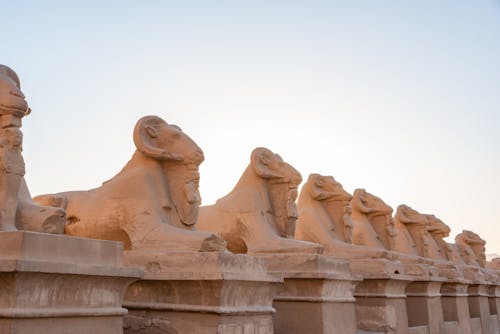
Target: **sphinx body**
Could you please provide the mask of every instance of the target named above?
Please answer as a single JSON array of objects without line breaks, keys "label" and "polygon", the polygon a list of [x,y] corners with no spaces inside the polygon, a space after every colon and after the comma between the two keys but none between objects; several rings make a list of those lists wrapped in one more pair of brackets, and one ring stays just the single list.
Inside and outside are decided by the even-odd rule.
[{"label": "sphinx body", "polygon": [[330,255],[343,258],[376,258],[384,256],[387,252],[379,247],[379,248],[356,245],[352,244],[352,231],[354,223],[352,222],[350,206],[351,195],[343,189],[342,185],[335,180],[332,176],[324,176],[317,174],[311,174],[302,188],[298,201],[299,216],[297,220],[295,238],[301,240],[319,243],[324,247],[324,253]]},{"label": "sphinx body", "polygon": [[306,253],[321,253],[322,247],[317,244],[293,239],[295,231],[295,222],[297,218],[297,208],[295,202],[297,195],[297,188],[301,181],[301,175],[290,165],[282,160],[280,156],[265,148],[256,148],[251,155],[251,161],[235,187],[229,194],[219,200],[213,205],[200,207],[198,225],[201,230],[218,232],[227,242],[229,250],[235,253],[245,253],[252,254],[297,252]]},{"label": "sphinx body", "polygon": [[75,191],[35,197],[36,200],[42,203],[59,203],[67,212],[67,222],[65,234],[98,239],[121,241],[127,250],[179,250],[202,251],[221,251],[225,249],[225,242],[219,237],[211,233],[196,231],[195,225],[201,200],[198,192],[199,180],[198,166],[204,159],[202,150],[185,134],[177,126],[168,124],[162,119],[156,116],[145,116],[138,121],[134,130],[134,142],[137,148],[131,159],[119,173],[100,187],[86,191]]}]

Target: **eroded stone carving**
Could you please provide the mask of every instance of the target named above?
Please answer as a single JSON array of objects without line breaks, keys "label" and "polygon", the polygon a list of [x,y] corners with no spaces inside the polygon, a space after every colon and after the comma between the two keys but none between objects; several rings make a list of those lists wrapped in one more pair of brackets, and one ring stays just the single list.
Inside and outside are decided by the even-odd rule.
[{"label": "eroded stone carving", "polygon": [[20,80],[16,73],[7,66],[0,65],[0,231],[29,230],[50,233],[62,233],[64,225],[64,211],[58,208],[37,205],[32,200],[24,178],[25,166],[22,154],[22,143],[23,135],[20,129],[23,117],[31,112],[25,97],[20,88]]},{"label": "eroded stone carving", "polygon": [[294,237],[297,212],[295,201],[297,197],[297,188],[302,179],[300,173],[287,163],[278,155],[265,148],[256,148],[251,155],[251,161],[235,187],[229,194],[219,200],[213,205],[201,207],[198,225],[200,229],[219,233],[228,243],[228,249],[236,253],[247,253],[251,254],[292,252],[317,253],[323,249],[320,245],[304,241],[290,239]]},{"label": "eroded stone carving", "polygon": [[494,270],[499,270],[500,272],[500,258],[493,258],[492,260],[486,263],[486,268]]},{"label": "eroded stone carving", "polygon": [[449,247],[447,243],[444,238],[448,237],[451,231],[449,227],[441,220],[434,215],[426,214],[428,224],[426,228],[428,233],[431,237],[429,241],[429,246],[428,257],[433,259],[440,260],[451,260],[452,262],[452,257],[450,253]]},{"label": "eroded stone carving", "polygon": [[467,230],[463,230],[462,232],[455,237],[455,243],[458,251],[462,260],[468,265],[474,266],[485,267],[486,260],[485,251],[485,241],[481,239],[479,235],[471,231]]},{"label": "eroded stone carving", "polygon": [[203,153],[196,143],[177,126],[168,124],[158,116],[145,116],[138,121],[134,130],[134,142],[137,149],[132,158],[118,174],[100,187],[87,191],[66,192],[53,195],[42,195],[35,199],[40,202],[58,202],[66,208],[68,219],[65,233],[71,235],[99,239],[123,241],[126,249],[141,250],[151,249],[164,250],[219,251],[225,250],[225,242],[215,234],[195,230],[200,201],[198,167],[204,159]]},{"label": "eroded stone carving", "polygon": [[351,215],[352,211],[350,204],[352,196],[343,189],[342,185],[331,176],[324,176],[317,174],[311,174],[302,188],[298,201],[299,217],[297,221],[296,234],[296,239],[304,240],[321,244],[325,249],[325,254],[333,255],[337,257],[348,258],[361,258],[378,257],[383,256],[387,252],[380,248],[374,248],[352,244],[352,236],[354,225]]},{"label": "eroded stone carving", "polygon": [[394,248],[395,236],[396,236],[392,216],[393,209],[385,203],[379,198],[369,193],[363,189],[355,189],[352,200],[351,199],[353,230],[352,243],[382,249],[391,250]]},{"label": "eroded stone carving", "polygon": [[424,257],[428,257],[428,248],[430,236],[427,230],[428,218],[423,214],[422,214],[408,206],[403,204],[403,205],[398,206],[394,219],[394,223],[397,234],[394,251],[411,255]]}]

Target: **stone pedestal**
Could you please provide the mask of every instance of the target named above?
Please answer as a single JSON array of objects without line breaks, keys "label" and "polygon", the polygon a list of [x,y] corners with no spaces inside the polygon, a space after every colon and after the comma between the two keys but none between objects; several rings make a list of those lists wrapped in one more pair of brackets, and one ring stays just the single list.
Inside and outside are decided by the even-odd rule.
[{"label": "stone pedestal", "polygon": [[390,261],[386,259],[357,259],[355,260],[350,260],[350,269],[353,274],[363,277],[363,281],[357,285],[355,291],[357,328],[359,333],[408,333],[408,322],[406,306],[406,297],[405,290],[407,285],[413,280],[411,276],[403,275],[407,266],[399,261]]},{"label": "stone pedestal", "polygon": [[454,333],[467,334],[472,333],[472,330],[468,303],[467,282],[444,282],[441,288],[441,301],[443,309],[444,324],[443,333],[448,334],[456,334]]},{"label": "stone pedestal", "polygon": [[144,268],[145,274],[143,279],[131,285],[126,292],[124,305],[130,312],[125,318],[124,333],[128,334],[137,333],[145,334],[168,333],[225,334],[241,333],[248,334],[273,334],[272,315],[274,311],[272,304],[275,285],[283,279],[268,274],[262,260],[251,256],[226,253],[201,253],[183,252],[156,254],[140,252],[126,252],[125,261],[130,265],[139,265]]},{"label": "stone pedestal", "polygon": [[493,323],[496,318],[496,325],[493,325],[494,331],[494,333],[500,333],[500,312],[499,314],[500,308],[500,285],[491,285],[488,289],[488,297],[490,313]]},{"label": "stone pedestal", "polygon": [[355,289],[357,326],[359,330],[368,332],[387,333],[408,333],[408,322],[405,291],[408,284],[412,281],[410,277],[402,275],[394,275],[391,277],[371,278],[365,279]]},{"label": "stone pedestal", "polygon": [[126,287],[143,273],[136,269],[126,269],[121,267],[121,257],[124,249],[121,243],[39,233],[15,231],[13,232],[0,232],[0,334],[19,334],[23,333],[38,334],[61,334],[65,333],[80,334],[114,334],[122,333],[122,319],[127,310],[122,307],[122,300]]},{"label": "stone pedestal", "polygon": [[422,327],[426,328],[426,333],[433,334],[441,334],[443,331],[444,322],[440,291],[443,280],[435,280],[433,281],[416,281],[409,284],[406,289],[406,293],[407,297],[406,302],[410,331],[411,333],[413,329],[418,331],[418,327]]},{"label": "stone pedestal", "polygon": [[[488,297],[488,285],[480,284],[473,284],[468,286],[468,298],[469,310],[471,318],[471,321],[476,321],[475,318],[479,318],[480,322],[480,327],[481,331],[473,329],[473,333],[479,332],[484,333],[493,333],[493,327],[494,325],[491,320],[490,313]],[[476,327],[478,325],[472,324]]]},{"label": "stone pedestal", "polygon": [[319,255],[307,254],[279,254],[270,256],[261,256],[265,261],[270,272],[284,277],[284,283],[278,286],[273,305],[276,310],[274,318],[274,330],[276,334],[302,333],[327,334],[341,333],[343,334],[356,333],[355,300],[353,296],[354,288],[359,281],[351,275],[347,261]]}]

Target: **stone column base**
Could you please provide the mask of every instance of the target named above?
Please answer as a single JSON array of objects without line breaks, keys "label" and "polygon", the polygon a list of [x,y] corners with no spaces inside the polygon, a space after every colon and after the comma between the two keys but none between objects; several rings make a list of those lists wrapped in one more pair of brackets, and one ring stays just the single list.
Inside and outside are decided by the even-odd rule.
[{"label": "stone column base", "polygon": [[490,313],[493,320],[496,318],[497,322],[497,325],[493,325],[493,329],[497,332],[495,333],[500,333],[500,282],[496,285],[490,285],[488,289],[488,298],[490,309]]},{"label": "stone column base", "polygon": [[[386,259],[361,259],[351,261],[350,266],[353,274],[363,277],[363,281],[357,285],[354,294],[356,298],[356,316],[358,333],[409,333],[406,299],[405,289],[415,278],[404,274],[408,267],[407,265],[398,261],[389,261]],[[410,272],[416,270],[421,274],[421,269],[418,266],[410,268]]]},{"label": "stone column base", "polygon": [[268,256],[261,256],[265,261],[270,272],[284,277],[284,283],[278,287],[273,304],[276,310],[274,318],[274,329],[276,334],[302,333],[329,334],[339,333],[346,334],[356,334],[356,322],[354,304],[355,300],[353,296],[354,288],[359,281],[351,275],[347,261],[319,255],[305,254],[277,254]]},{"label": "stone column base", "polygon": [[[471,317],[471,322],[475,318],[479,318],[480,322],[479,330],[483,333],[495,333],[494,330],[497,321],[496,317],[494,320],[495,322],[494,324],[490,315],[490,311],[488,297],[488,285],[480,284],[473,284],[468,286],[468,294],[469,310]],[[477,332],[473,328],[473,333]]]},{"label": "stone column base", "polygon": [[444,324],[443,333],[448,334],[452,334],[459,333],[468,334],[472,333],[471,321],[469,312],[467,288],[467,281],[461,282],[444,282],[441,288],[441,299],[443,310]]},{"label": "stone column base", "polygon": [[411,278],[400,275],[391,278],[369,279],[365,279],[355,288],[357,325],[358,329],[369,332],[392,333],[396,333],[400,334],[409,333],[405,290],[407,285],[411,282]]},{"label": "stone column base", "polygon": [[145,334],[168,333],[225,334],[241,333],[248,334],[273,334],[272,315],[274,311],[272,303],[276,283],[281,282],[281,278],[268,274],[262,260],[250,256],[225,253],[204,253],[180,252],[159,254],[131,251],[126,253],[125,260],[130,265],[141,265],[146,271],[143,279],[131,285],[126,292],[124,305],[130,312],[125,318],[124,333],[128,334],[137,333]]},{"label": "stone column base", "polygon": [[142,271],[135,269],[126,269],[121,267],[121,259],[123,248],[121,243],[31,232],[13,231],[15,232],[0,232],[0,334],[19,334],[23,333],[38,334],[88,334],[115,334],[122,333],[122,319],[127,311],[121,307],[123,295],[127,286],[142,275]]},{"label": "stone column base", "polygon": [[431,281],[416,281],[412,282],[407,286],[406,291],[407,298],[406,302],[410,332],[417,327],[425,327],[427,334],[440,334],[443,332],[444,322],[441,300],[440,288],[443,283],[444,279],[433,278],[435,279]]}]

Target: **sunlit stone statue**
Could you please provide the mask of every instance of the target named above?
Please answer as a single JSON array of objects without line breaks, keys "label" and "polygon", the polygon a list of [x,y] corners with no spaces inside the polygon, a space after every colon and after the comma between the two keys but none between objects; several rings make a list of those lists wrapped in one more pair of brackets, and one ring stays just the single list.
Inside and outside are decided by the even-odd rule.
[{"label": "sunlit stone statue", "polygon": [[500,257],[496,257],[498,258],[494,258],[486,263],[486,267],[489,269],[496,270],[500,271]]},{"label": "sunlit stone statue", "polygon": [[452,261],[452,256],[451,258],[449,247],[447,243],[444,238],[448,237],[451,231],[449,227],[441,220],[434,215],[426,214],[428,224],[426,228],[431,237],[429,245],[428,257],[433,259],[440,260],[448,260]]},{"label": "sunlit stone statue", "polygon": [[225,250],[225,242],[215,234],[195,230],[200,200],[198,167],[204,159],[203,153],[196,143],[177,126],[169,124],[158,116],[147,116],[140,119],[136,124],[133,135],[136,151],[124,168],[112,179],[103,183],[101,187],[86,191],[65,192],[53,195],[42,195],[35,199],[40,202],[60,202],[67,211],[68,221],[65,230],[66,234],[97,239],[115,240],[123,242],[127,250],[144,250],[148,249],[163,250],[219,251]]},{"label": "sunlit stone statue", "polygon": [[22,154],[22,147],[23,135],[20,129],[22,124],[22,118],[31,112],[24,95],[21,91],[19,78],[13,70],[6,66],[0,64],[0,231],[27,230],[50,233],[62,233],[64,226],[64,211],[58,208],[37,205],[32,200],[24,178],[25,166]]},{"label": "sunlit stone statue", "polygon": [[21,181],[25,173],[25,166],[22,154],[22,133],[19,128],[21,127],[21,120],[25,115],[29,113],[29,108],[23,94],[20,89],[19,77],[9,68],[5,66],[0,66],[0,231],[7,231],[16,230],[16,215],[18,203],[18,194]]},{"label": "sunlit stone statue", "polygon": [[[331,176],[325,176],[317,174],[311,174],[302,188],[298,201],[299,215],[296,228],[296,239],[319,243],[325,248],[324,253],[330,255],[343,258],[359,258],[380,257],[388,253],[381,248],[362,246],[352,244],[352,237],[354,225],[352,217],[352,211],[350,203],[352,196],[343,189],[342,185]],[[366,234],[370,235],[376,232],[368,225],[368,231],[362,231],[357,230],[358,240],[360,234]],[[378,241],[377,236],[373,237]]]},{"label": "sunlit stone statue", "polygon": [[486,242],[477,234],[468,230],[464,230],[455,237],[455,243],[459,253],[463,261],[468,265],[482,267],[484,268],[486,263],[485,248]]},{"label": "sunlit stone statue", "polygon": [[428,249],[430,236],[427,230],[428,219],[426,215],[422,214],[408,206],[403,204],[398,206],[394,218],[394,222],[397,235],[394,251],[420,257],[428,257]]},{"label": "sunlit stone statue", "polygon": [[201,207],[198,224],[199,228],[203,230],[217,232],[227,241],[229,250],[235,253],[246,253],[250,254],[267,253],[283,253],[290,252],[317,253],[322,251],[322,247],[317,244],[293,239],[295,231],[295,222],[297,218],[297,208],[295,202],[297,195],[297,188],[302,179],[300,173],[287,163],[278,155],[263,147],[254,149],[251,155],[251,161],[235,187],[229,194],[219,200],[213,205]]},{"label": "sunlit stone statue", "polygon": [[351,199],[353,230],[352,241],[354,244],[388,250],[393,249],[395,234],[392,216],[393,209],[379,198],[375,196],[363,189],[355,189],[352,200]]}]

